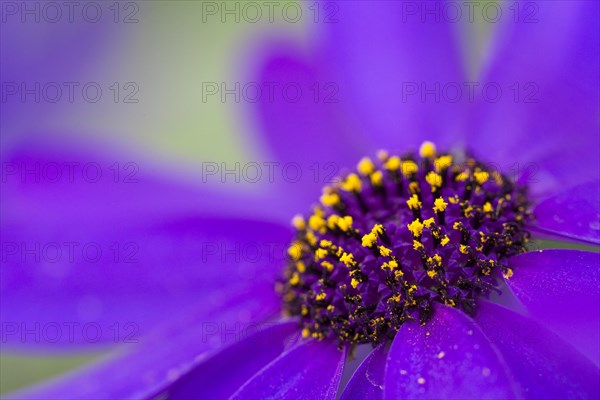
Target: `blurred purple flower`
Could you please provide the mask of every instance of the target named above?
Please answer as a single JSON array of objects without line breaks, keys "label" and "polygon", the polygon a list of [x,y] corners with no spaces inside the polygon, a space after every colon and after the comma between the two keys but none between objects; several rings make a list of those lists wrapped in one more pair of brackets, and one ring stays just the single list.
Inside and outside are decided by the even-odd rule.
[{"label": "blurred purple flower", "polygon": [[[263,203],[181,185],[142,170],[136,185],[26,183],[8,176],[3,182],[2,225],[3,244],[60,243],[68,238],[97,243],[106,250],[114,243],[135,243],[140,247],[138,263],[110,266],[100,263],[70,262],[45,265],[29,257],[3,257],[0,285],[4,347],[23,344],[22,327],[91,323],[102,327],[97,342],[108,346],[125,325],[134,321],[140,343],[121,347],[108,359],[52,382],[7,397],[14,398],[152,398],[167,393],[169,398],[337,398],[348,349],[340,352],[332,341],[301,340],[294,336],[297,325],[291,320],[277,320],[282,303],[272,288],[286,261],[280,251],[257,264],[229,258],[207,261],[205,244],[289,243],[292,232],[280,220],[306,208],[318,196],[318,184],[274,184],[265,189],[272,201]],[[364,3],[340,4],[339,22],[328,27],[324,40],[307,61],[294,52],[275,46],[260,74],[260,82],[298,82],[304,88],[315,82],[337,82],[343,102],[325,103],[303,97],[298,103],[261,101],[258,112],[269,145],[280,161],[300,160],[306,165],[331,161],[347,167],[379,148],[412,151],[425,139],[433,139],[441,148],[468,149],[483,161],[536,166],[534,178],[529,167],[518,181],[530,183],[535,221],[528,228],[537,235],[599,245],[599,213],[598,2],[542,3],[538,24],[499,23],[493,36],[493,54],[483,54],[484,63],[475,78],[465,71],[452,23],[398,22],[403,3],[390,2],[384,7]],[[507,304],[504,296],[478,302],[474,318],[455,308],[439,305],[429,324],[404,323],[389,348],[380,344],[360,364],[341,393],[341,398],[598,398],[600,261],[597,252],[553,249],[511,256],[509,263],[515,274],[504,283],[517,300]],[[404,90],[416,86],[473,81],[502,83],[537,82],[541,99],[537,103],[517,104],[506,96],[495,102],[469,100],[407,103]],[[104,166],[135,156],[100,151],[101,145],[73,149],[74,144],[41,142],[27,143],[4,161],[13,166],[93,160]],[[88,344],[85,335],[61,335],[57,344]],[[238,217],[265,213],[265,207],[273,212],[261,222]],[[35,335],[25,335],[27,346],[37,343]]]}]

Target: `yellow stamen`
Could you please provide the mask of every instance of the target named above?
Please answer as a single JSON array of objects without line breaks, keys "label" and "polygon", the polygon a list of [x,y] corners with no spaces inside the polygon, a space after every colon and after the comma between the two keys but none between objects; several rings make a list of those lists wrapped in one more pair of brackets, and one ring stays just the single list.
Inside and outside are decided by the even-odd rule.
[{"label": "yellow stamen", "polygon": [[435,222],[434,218],[430,218],[425,220],[424,219],[423,223],[426,228],[430,228]]},{"label": "yellow stamen", "polygon": [[377,156],[381,161],[385,161],[389,157],[389,153],[385,150],[380,150],[377,152]]},{"label": "yellow stamen", "polygon": [[429,141],[424,141],[420,147],[419,152],[420,156],[424,158],[432,158],[436,156],[436,148],[435,144]]},{"label": "yellow stamen", "polygon": [[309,225],[311,229],[315,230],[319,230],[325,226],[325,220],[320,216],[316,215],[312,215],[309,219]]},{"label": "yellow stamen", "polygon": [[416,194],[413,194],[407,201],[407,205],[408,205],[410,209],[415,210],[420,209],[422,205],[422,202],[421,202]]},{"label": "yellow stamen", "polygon": [[306,222],[304,218],[300,215],[297,215],[293,217],[292,222],[292,226],[296,228],[298,230],[304,230],[306,227]]},{"label": "yellow stamen", "polygon": [[441,240],[441,244],[442,246],[446,246],[449,242],[450,240],[448,236],[446,234]]},{"label": "yellow stamen", "polygon": [[357,171],[358,169],[359,173],[365,176],[372,174],[375,170],[375,167],[371,159],[367,157],[363,157],[359,162],[357,166]]},{"label": "yellow stamen", "polygon": [[329,216],[327,220],[327,225],[330,229],[334,229],[338,224],[338,222],[340,219],[339,215],[335,214],[333,214]]},{"label": "yellow stamen", "polygon": [[293,273],[293,274],[289,281],[292,286],[295,286],[299,283],[300,279],[298,274],[297,273]]},{"label": "yellow stamen", "polygon": [[362,182],[358,175],[352,173],[347,176],[345,180],[341,185],[342,189],[353,192],[360,192],[362,187]]},{"label": "yellow stamen", "polygon": [[361,240],[362,246],[365,247],[370,247],[376,242],[377,238],[377,237],[375,234],[371,233],[364,235]]},{"label": "yellow stamen", "polygon": [[462,172],[456,176],[455,180],[458,181],[465,181],[469,176],[468,172]]},{"label": "yellow stamen", "polygon": [[408,229],[411,231],[414,237],[420,237],[422,233],[423,228],[423,224],[417,219],[407,225]]},{"label": "yellow stamen", "polygon": [[450,155],[444,155],[446,156],[441,156],[435,160],[434,165],[435,170],[438,172],[445,170],[447,168],[452,165],[452,156]]},{"label": "yellow stamen", "polygon": [[326,193],[322,195],[320,199],[322,204],[325,206],[334,206],[340,203],[340,198],[338,194],[334,192],[330,193]]},{"label": "yellow stamen", "polygon": [[343,216],[345,217],[339,219],[337,222],[338,227],[343,231],[348,231],[352,226],[353,220],[351,216]]},{"label": "yellow stamen", "polygon": [[441,198],[437,198],[434,202],[434,205],[433,210],[436,212],[442,212],[446,209],[448,204],[446,203],[442,197],[439,197]]},{"label": "yellow stamen", "polygon": [[420,192],[420,190],[418,182],[414,181],[416,182],[411,182],[409,185],[409,189],[410,193],[415,194]]},{"label": "yellow stamen", "polygon": [[309,231],[306,234],[306,238],[309,243],[311,246],[315,246],[317,242],[317,239],[313,232]]},{"label": "yellow stamen", "polygon": [[371,233],[376,234],[374,235],[379,235],[383,234],[384,230],[382,225],[380,224],[375,224],[372,229]]},{"label": "yellow stamen", "polygon": [[476,171],[478,172],[474,172],[474,176],[477,182],[481,185],[485,183],[488,179],[489,177],[489,173],[485,171]]},{"label": "yellow stamen", "polygon": [[439,188],[442,184],[442,177],[434,171],[430,171],[426,176],[425,178],[427,182],[431,185],[432,189]]},{"label": "yellow stamen", "polygon": [[300,259],[302,255],[302,246],[300,242],[294,242],[288,249],[288,255],[295,261]]},{"label": "yellow stamen", "polygon": [[306,271],[306,267],[304,263],[305,262],[299,261],[296,264],[296,265],[298,272],[303,273]]},{"label": "yellow stamen", "polygon": [[344,263],[346,266],[350,267],[356,265],[356,262],[353,257],[353,254],[349,253],[342,253],[344,254],[340,257],[340,261]]},{"label": "yellow stamen", "polygon": [[379,250],[381,255],[385,257],[387,257],[391,254],[391,250],[388,248],[384,246],[379,246]]},{"label": "yellow stamen", "polygon": [[414,161],[410,160],[405,160],[407,161],[402,162],[402,171],[403,175],[408,176],[409,176],[418,172],[418,167],[416,163]]},{"label": "yellow stamen", "polygon": [[387,160],[384,165],[385,168],[391,171],[400,169],[401,163],[401,159],[397,156],[393,156],[388,159]]},{"label": "yellow stamen", "polygon": [[375,171],[371,176],[370,174],[370,178],[372,185],[376,186],[380,186],[382,184],[383,180],[383,173],[380,171]]},{"label": "yellow stamen", "polygon": [[321,261],[321,266],[326,269],[326,270],[330,272],[333,271],[334,267],[335,266],[331,263],[327,261],[323,261],[322,263]]},{"label": "yellow stamen", "polygon": [[330,247],[332,246],[332,242],[327,240],[321,240],[319,244],[320,244],[321,247],[326,248]]},{"label": "yellow stamen", "polygon": [[326,257],[328,253],[326,249],[320,248],[315,251],[315,258],[318,260]]}]

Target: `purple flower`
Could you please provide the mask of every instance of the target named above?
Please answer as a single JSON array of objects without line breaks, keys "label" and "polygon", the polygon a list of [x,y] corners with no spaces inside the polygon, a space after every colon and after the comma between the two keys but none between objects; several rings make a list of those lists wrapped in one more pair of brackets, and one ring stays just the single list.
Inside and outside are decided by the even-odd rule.
[{"label": "purple flower", "polygon": [[[323,40],[306,59],[285,47],[273,47],[260,74],[260,82],[294,82],[306,89],[316,83],[333,82],[341,101],[330,103],[304,97],[297,102],[261,100],[258,111],[267,142],[280,162],[301,161],[303,166],[329,162],[349,168],[361,160],[354,174],[345,172],[341,181],[327,186],[313,213],[294,219],[295,236],[280,220],[306,210],[317,199],[322,182],[259,184],[265,198],[243,198],[183,185],[155,171],[140,169],[134,185],[114,185],[114,180],[76,185],[23,179],[21,166],[94,160],[101,167],[140,156],[102,152],[102,146],[29,143],[8,158],[2,208],[3,257],[1,275],[3,346],[52,341],[48,329],[60,329],[56,344],[140,342],[120,347],[107,359],[59,380],[12,395],[16,398],[225,398],[340,398],[598,398],[600,279],[598,252],[562,248],[523,252],[530,236],[600,245],[598,101],[598,3],[540,3],[538,23],[493,23],[492,54],[476,54],[480,61],[467,68],[454,31],[459,27],[447,21],[426,23],[399,1],[376,6],[368,3],[339,4],[339,22],[328,26]],[[89,262],[93,255],[54,264],[37,260],[39,243],[59,243],[69,249],[91,244],[128,263]],[[274,250],[257,262],[251,256],[237,257],[252,244],[292,245],[289,256]],[[500,98],[485,92],[458,96],[449,90],[484,87],[501,88]],[[377,161],[360,158],[384,147],[400,153],[380,153]],[[365,353],[369,351],[352,375],[352,355]],[[79,245],[64,245],[65,238],[76,238]],[[244,219],[243,215],[264,216],[263,221]]]}]

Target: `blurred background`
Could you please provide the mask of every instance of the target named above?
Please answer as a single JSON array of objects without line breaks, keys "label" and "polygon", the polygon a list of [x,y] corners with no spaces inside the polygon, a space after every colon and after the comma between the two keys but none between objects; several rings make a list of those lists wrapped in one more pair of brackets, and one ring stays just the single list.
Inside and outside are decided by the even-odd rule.
[{"label": "blurred background", "polygon": [[[131,221],[190,214],[241,216],[287,223],[294,212],[303,211],[326,183],[345,166],[339,159],[354,160],[377,149],[368,144],[371,122],[375,132],[410,119],[410,107],[441,113],[414,123],[425,131],[440,121],[450,135],[461,131],[466,124],[457,108],[468,101],[411,102],[402,116],[395,112],[403,94],[386,85],[386,77],[394,76],[397,64],[382,62],[377,66],[388,75],[366,69],[361,88],[349,96],[351,80],[337,80],[335,73],[354,65],[361,80],[362,58],[387,51],[391,40],[384,26],[381,41],[356,40],[357,49],[347,59],[343,49],[332,55],[337,46],[324,46],[336,38],[326,33],[329,26],[345,23],[343,3],[308,1],[91,1],[85,2],[1,1],[0,47],[1,98],[0,137],[2,164],[2,234],[25,222],[47,234],[47,227],[75,235],[81,227],[107,225],[106,230]],[[433,2],[409,1],[401,17],[417,24],[426,20],[432,36],[437,28],[436,19],[452,20],[455,49],[438,42],[440,55],[452,54],[465,82],[478,80],[492,62],[511,54],[494,55],[506,39],[494,40],[496,32],[507,27],[494,12],[501,8],[504,20],[518,24],[532,22],[532,37],[539,39],[552,29],[569,39],[573,25],[552,19],[537,2],[476,1],[479,11],[470,17],[462,2],[450,2],[453,7],[426,10]],[[0,357],[0,393],[5,393],[80,366],[106,354],[110,347],[96,346],[82,354],[64,347],[10,346],[5,338],[12,324],[3,327]],[[262,78],[272,51],[281,55],[271,65],[288,67],[303,77],[304,98],[294,107],[282,107],[280,114],[271,112],[275,123],[262,118],[264,102],[254,101],[257,87],[268,97]],[[539,100],[545,84],[555,84],[554,66],[518,72],[519,61],[507,67],[520,81],[502,81],[505,94],[490,122],[508,123],[506,117],[517,109],[528,118],[532,106],[523,100]],[[259,163],[266,173],[265,162],[295,161],[304,157],[311,163],[300,166],[308,183],[302,196],[290,191],[288,180],[270,186],[263,177],[257,185],[252,178],[222,180],[214,167]],[[103,160],[104,181],[83,195],[80,190],[91,185],[51,184],[56,170],[19,170],[20,162],[35,156],[47,163],[66,159],[93,162]],[[325,122],[344,131],[343,142],[350,155],[339,155],[334,141],[304,143],[302,133],[292,137],[276,130],[284,125],[290,111],[298,113],[291,120],[309,133]],[[574,60],[569,41],[560,39],[540,51],[541,60],[557,60],[562,53]],[[6,257],[13,261],[15,248],[3,242],[0,290],[13,289],[5,265]],[[4,314],[28,297],[0,298]],[[376,27],[389,17],[384,12],[360,23]],[[97,306],[93,299],[80,306],[84,315],[93,315]],[[454,68],[441,55],[431,72]],[[158,194],[143,184],[154,179],[166,183]],[[579,106],[582,115],[597,115],[597,104]],[[523,136],[523,146],[540,143],[540,136]],[[53,279],[57,269],[47,269],[40,279]],[[574,82],[564,82],[577,95],[584,93]],[[191,295],[180,281],[171,290]],[[297,77],[275,75],[277,85]],[[330,65],[311,67],[331,55]],[[520,57],[535,49],[524,48],[514,53]],[[408,57],[420,57],[420,49],[414,48]],[[418,145],[405,135],[402,144]],[[75,148],[85,148],[83,155],[72,155]],[[19,317],[2,315],[3,323]],[[415,82],[433,77],[414,75]],[[364,122],[362,111],[375,121]],[[381,92],[394,99],[387,103]],[[559,72],[571,77],[568,68]],[[556,145],[541,143],[543,149]],[[141,185],[120,185],[130,181]],[[543,111],[555,116],[551,108]],[[456,17],[457,6],[462,17]]]},{"label": "blurred background", "polygon": [[[238,82],[247,82],[258,60],[252,57],[262,43],[275,40],[290,41],[307,48],[318,32],[307,6],[294,2],[278,2],[271,16],[263,6],[246,9],[243,2],[162,1],[120,1],[74,2],[73,10],[59,2],[19,2],[3,1],[1,33],[2,117],[0,121],[2,155],[7,154],[33,137],[67,137],[75,141],[105,142],[151,156],[155,170],[185,180],[200,180],[201,161],[236,163],[266,157],[265,150],[255,140],[257,126],[244,108],[247,104],[230,96],[229,101],[222,102],[218,94],[202,100],[202,83],[234,85]],[[80,365],[94,358],[97,354],[82,356],[47,356],[15,354],[5,351],[4,345],[0,360],[0,386],[3,393]],[[236,190],[253,190],[251,185],[237,185]],[[301,9],[305,15],[299,19],[294,13]],[[82,92],[87,83],[89,92]]]}]

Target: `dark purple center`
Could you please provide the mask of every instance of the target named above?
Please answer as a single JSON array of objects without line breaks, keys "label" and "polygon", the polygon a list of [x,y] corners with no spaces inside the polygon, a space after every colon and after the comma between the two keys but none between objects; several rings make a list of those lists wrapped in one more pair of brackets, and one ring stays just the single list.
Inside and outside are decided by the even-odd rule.
[{"label": "dark purple center", "polygon": [[496,286],[501,273],[508,278],[513,272],[507,265],[507,257],[523,252],[529,236],[524,225],[531,217],[524,187],[513,183],[508,177],[469,157],[447,154],[437,154],[434,144],[427,142],[422,145],[418,155],[390,156],[385,152],[379,152],[377,163],[365,157],[359,162],[356,173],[350,173],[333,186],[325,188],[319,204],[308,218],[297,216],[292,222],[298,232],[289,250],[290,257],[284,279],[276,286],[283,298],[285,315],[299,317],[305,337],[323,338],[336,335],[341,343],[378,343],[394,335],[405,321],[415,320],[424,324],[433,316],[433,302],[460,308],[470,314],[474,313],[477,297],[488,294]]}]

